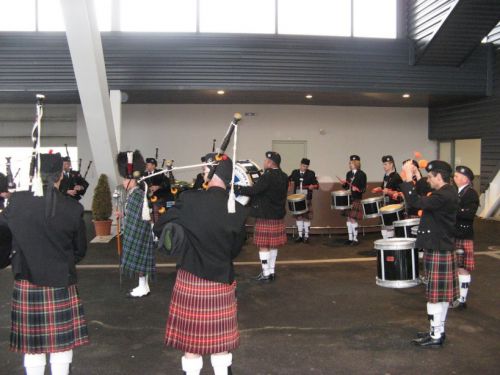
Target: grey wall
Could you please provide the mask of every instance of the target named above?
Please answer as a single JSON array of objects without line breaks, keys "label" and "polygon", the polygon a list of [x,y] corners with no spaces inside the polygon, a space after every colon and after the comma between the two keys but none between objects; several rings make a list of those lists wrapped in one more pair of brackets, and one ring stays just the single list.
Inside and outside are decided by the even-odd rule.
[{"label": "grey wall", "polygon": [[481,138],[482,142],[481,157],[481,188],[483,191],[499,169],[500,157],[500,52],[496,52],[494,68],[491,73],[493,77],[492,95],[485,98],[451,106],[443,106],[430,108],[429,113],[429,139],[443,140],[473,138]]}]

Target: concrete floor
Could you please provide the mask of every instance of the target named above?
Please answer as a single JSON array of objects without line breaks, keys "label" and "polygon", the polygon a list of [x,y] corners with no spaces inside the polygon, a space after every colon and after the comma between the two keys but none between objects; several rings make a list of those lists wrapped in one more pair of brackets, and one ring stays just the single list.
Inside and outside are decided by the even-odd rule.
[{"label": "concrete floor", "polygon": [[[498,374],[500,366],[500,272],[500,222],[482,221],[477,223],[476,258],[477,267],[469,295],[469,308],[464,311],[449,311],[447,327],[447,340],[443,349],[423,350],[409,344],[416,332],[428,329],[423,285],[407,289],[387,289],[375,285],[376,266],[372,245],[378,234],[367,234],[358,247],[344,247],[340,237],[314,236],[310,245],[290,243],[280,251],[279,261],[300,260],[324,260],[319,263],[278,264],[278,280],[273,284],[261,285],[249,280],[259,272],[255,246],[248,244],[238,259],[237,272],[241,347],[234,352],[233,373],[238,375],[281,374]],[[91,345],[74,350],[73,375],[112,374],[180,374],[180,353],[162,345],[169,301],[175,277],[174,268],[168,265],[160,268],[150,296],[139,301],[123,298],[126,292],[136,281],[124,278],[120,289],[116,258],[115,243],[91,245],[83,264],[90,268],[79,268],[79,287],[89,326]],[[10,270],[2,270],[0,274],[0,374],[23,374],[22,356],[8,351],[10,320],[10,299],[12,280]],[[205,357],[203,374],[212,374],[209,358]],[[158,263],[172,263],[172,259],[158,254]],[[98,268],[94,265],[108,265],[108,268]]]}]

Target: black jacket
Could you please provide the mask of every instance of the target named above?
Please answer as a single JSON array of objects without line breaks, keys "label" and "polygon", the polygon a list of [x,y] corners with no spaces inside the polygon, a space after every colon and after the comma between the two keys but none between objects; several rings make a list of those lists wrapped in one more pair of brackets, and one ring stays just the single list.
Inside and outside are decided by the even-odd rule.
[{"label": "black jacket", "polygon": [[[427,177],[423,177],[418,180],[414,180],[413,184],[414,184],[417,194],[421,196],[427,196],[427,194],[432,192],[432,190],[427,182]],[[411,207],[410,208],[407,204],[406,209],[406,210],[409,216],[417,216],[418,214],[418,209]]]},{"label": "black jacket", "polygon": [[294,192],[295,194],[299,188],[300,190],[300,179],[302,178],[302,183],[303,189],[307,190],[307,200],[312,200],[313,191],[307,188],[311,185],[316,189],[318,188],[318,181],[316,177],[315,172],[309,169],[305,171],[302,177],[300,171],[301,170],[297,169],[292,171],[291,175],[287,178],[294,183]]},{"label": "black jacket", "polygon": [[[400,191],[400,184],[403,182],[399,174],[395,171],[388,175],[384,174],[383,180],[381,184],[381,188],[386,188],[395,191]],[[399,201],[395,200],[388,196],[386,196],[386,204],[392,204],[399,203]]]},{"label": "black jacket", "polygon": [[362,199],[362,195],[366,190],[367,181],[367,177],[365,173],[361,170],[357,170],[355,174],[351,171],[346,172],[346,181],[349,182],[341,186],[346,190],[348,190],[350,186],[349,183],[357,187],[361,191],[359,192],[351,190],[352,196],[353,199],[360,200]]},{"label": "black jacket", "polygon": [[458,195],[459,199],[459,208],[457,213],[456,232],[456,237],[462,239],[473,239],[474,235],[473,228],[473,221],[479,206],[479,198],[477,192],[468,184]]},{"label": "black jacket", "polygon": [[0,214],[0,225],[7,225],[12,234],[12,266],[15,279],[25,279],[37,285],[55,287],[64,287],[76,283],[76,271],[75,264],[84,257],[87,249],[87,243],[85,225],[83,219],[83,206],[74,200],[57,192],[55,216],[51,218],[45,218],[45,197],[34,197],[30,191],[12,193],[9,204],[5,210]]},{"label": "black jacket", "polygon": [[163,226],[170,222],[178,224],[183,227],[185,235],[187,239],[185,247],[182,251],[177,263],[179,267],[201,278],[216,282],[231,284],[234,280],[234,272],[232,260],[239,254],[246,239],[245,222],[249,212],[247,208],[236,202],[236,213],[230,215],[227,208],[228,194],[223,188],[212,187],[207,190],[193,190],[185,191],[176,202],[175,206],[168,210],[166,214],[162,215],[154,226],[155,235],[160,236]]},{"label": "black jacket", "polygon": [[70,170],[67,174],[63,172],[63,178],[60,184],[59,191],[66,195],[68,190],[73,190],[76,185],[83,186],[84,190],[79,191],[73,196],[68,196],[78,201],[80,200],[85,193],[89,185],[89,184],[81,175],[78,171]]},{"label": "black jacket", "polygon": [[264,219],[282,219],[286,214],[286,203],[288,187],[288,176],[280,169],[266,169],[253,186],[245,187],[241,186],[235,187],[238,193],[252,197],[251,202],[251,216]]},{"label": "black jacket", "polygon": [[[149,187],[154,186],[159,186],[159,188],[153,195],[160,199],[164,201],[173,201],[174,197],[171,191],[171,185],[168,177],[164,174],[161,174],[154,176],[145,180]],[[142,176],[147,176],[151,173],[145,171]],[[152,173],[156,173],[162,170],[159,169],[155,169]]]},{"label": "black jacket", "polygon": [[422,209],[423,213],[419,225],[416,243],[416,247],[426,249],[440,251],[450,251],[454,250],[454,243],[456,219],[458,208],[458,198],[456,188],[448,184],[445,185],[438,190],[433,191],[431,195],[423,197],[418,194],[415,187],[412,183],[402,182],[401,187],[408,205],[416,209]]}]

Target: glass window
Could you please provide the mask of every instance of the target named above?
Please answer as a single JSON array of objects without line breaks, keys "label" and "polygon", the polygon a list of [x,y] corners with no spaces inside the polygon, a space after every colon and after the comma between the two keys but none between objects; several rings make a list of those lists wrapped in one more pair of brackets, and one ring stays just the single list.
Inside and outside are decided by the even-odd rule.
[{"label": "glass window", "polygon": [[278,33],[283,34],[329,35],[332,36],[351,36],[351,0],[278,0]]},{"label": "glass window", "polygon": [[0,0],[0,31],[35,31],[36,27],[36,11],[35,0]]},{"label": "glass window", "polygon": [[121,17],[120,22],[122,31],[164,32],[196,32],[196,0],[121,0]]},{"label": "glass window", "polygon": [[[38,0],[38,31],[65,31],[65,23],[60,0]],[[111,0],[94,0],[94,8],[97,15],[98,27],[100,31],[109,31],[111,28]]]},{"label": "glass window", "polygon": [[397,19],[396,0],[353,0],[353,36],[358,37],[394,38],[396,38]]},{"label": "glass window", "polygon": [[247,33],[275,33],[275,0],[200,0],[200,32],[207,32]]}]

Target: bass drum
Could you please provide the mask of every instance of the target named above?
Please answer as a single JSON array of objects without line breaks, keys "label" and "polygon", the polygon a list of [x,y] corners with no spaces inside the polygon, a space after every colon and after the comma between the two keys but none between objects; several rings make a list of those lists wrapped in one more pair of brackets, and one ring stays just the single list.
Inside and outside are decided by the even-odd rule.
[{"label": "bass drum", "polygon": [[[259,179],[262,174],[262,171],[257,164],[250,160],[238,160],[235,164],[235,171],[234,184],[244,186],[251,186]],[[250,199],[250,197],[242,195],[237,195],[236,199],[239,203],[243,205],[247,205]]]}]

